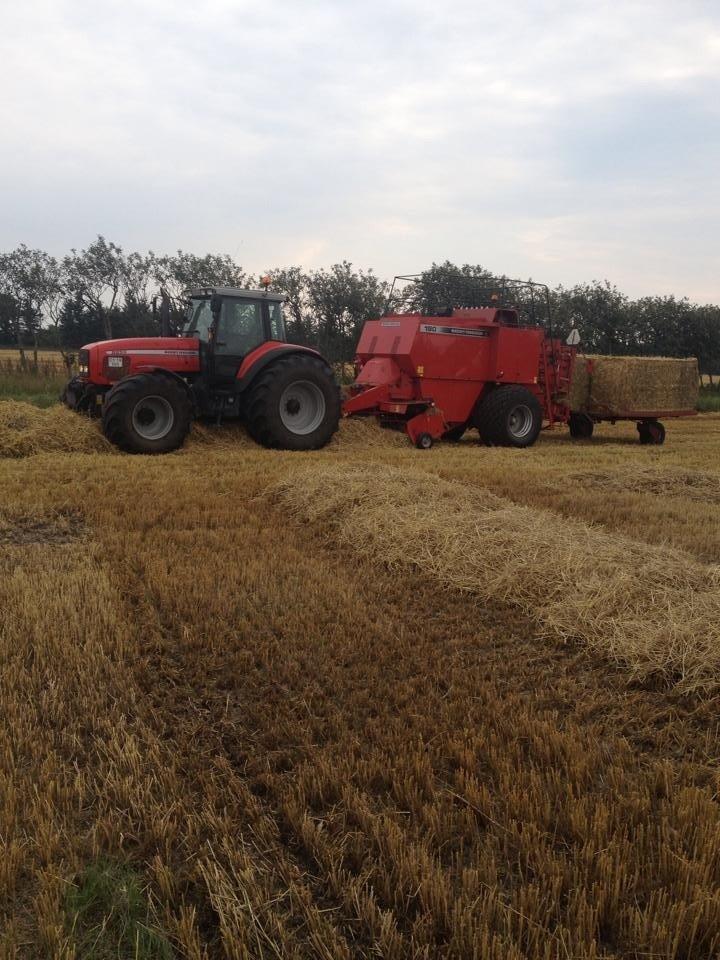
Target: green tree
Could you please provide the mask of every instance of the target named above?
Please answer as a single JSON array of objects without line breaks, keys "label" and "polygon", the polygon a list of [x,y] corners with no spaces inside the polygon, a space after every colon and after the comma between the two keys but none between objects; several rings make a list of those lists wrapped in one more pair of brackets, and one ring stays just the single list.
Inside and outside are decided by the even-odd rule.
[{"label": "green tree", "polygon": [[692,308],[687,299],[677,299],[673,296],[652,296],[638,299],[627,304],[629,344],[628,352],[646,355],[679,356],[684,355],[690,316]]},{"label": "green tree", "polygon": [[438,315],[452,307],[466,307],[477,306],[494,279],[493,274],[482,266],[466,264],[458,266],[447,261],[441,264],[434,264],[420,274],[416,283],[411,283],[406,287],[396,284],[393,308],[406,305],[410,309],[432,315]]},{"label": "green tree", "polygon": [[682,348],[682,356],[696,356],[698,360],[700,373],[708,376],[712,385],[714,375],[720,373],[720,307],[712,305],[694,306],[689,313]]},{"label": "green tree", "polygon": [[588,353],[619,354],[638,351],[632,348],[635,341],[630,329],[627,297],[607,281],[580,284],[568,289],[561,286],[552,291],[551,300],[556,333],[564,334],[574,327],[580,331],[582,348]]},{"label": "green tree", "polygon": [[152,277],[159,290],[167,295],[171,303],[172,322],[177,326],[181,321],[185,310],[184,295],[187,290],[193,287],[227,286],[246,289],[254,284],[254,278],[248,274],[228,255],[208,254],[201,256],[179,250],[173,255],[157,257],[153,255],[152,268]]},{"label": "green tree", "polygon": [[21,365],[26,366],[25,346],[29,339],[34,345],[34,361],[37,365],[38,335],[43,322],[43,313],[52,304],[57,303],[63,289],[62,269],[56,260],[43,251],[29,248],[22,244],[14,250],[0,257],[0,291],[14,303],[14,309],[9,311],[7,315],[13,338],[19,350]]},{"label": "green tree", "polygon": [[347,260],[330,267],[310,272],[307,283],[307,303],[317,329],[317,346],[323,354],[333,361],[346,361],[352,359],[361,328],[365,321],[382,314],[388,291],[387,283],[378,279],[372,271],[355,270]]},{"label": "green tree", "polygon": [[314,345],[317,341],[318,330],[308,304],[309,277],[301,267],[275,268],[265,272],[272,280],[271,289],[285,295],[284,311],[288,341],[304,345]]},{"label": "green tree", "polygon": [[117,304],[127,275],[126,259],[121,247],[99,235],[96,240],[84,250],[78,253],[74,248],[64,260],[64,267],[67,278],[67,288],[71,296],[80,300],[86,308],[94,313],[101,322],[105,339],[112,339],[113,335],[111,313]]}]

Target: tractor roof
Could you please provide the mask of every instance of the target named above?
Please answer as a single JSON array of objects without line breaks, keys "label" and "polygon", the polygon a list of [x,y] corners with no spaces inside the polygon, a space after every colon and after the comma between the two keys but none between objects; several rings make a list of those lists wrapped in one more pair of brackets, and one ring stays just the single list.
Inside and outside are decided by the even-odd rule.
[{"label": "tractor roof", "polygon": [[223,297],[231,297],[255,300],[261,298],[273,301],[280,302],[284,301],[285,297],[283,293],[270,292],[265,289],[250,289],[223,287],[210,287],[194,288],[187,291],[188,296],[195,298],[208,297],[215,295]]}]

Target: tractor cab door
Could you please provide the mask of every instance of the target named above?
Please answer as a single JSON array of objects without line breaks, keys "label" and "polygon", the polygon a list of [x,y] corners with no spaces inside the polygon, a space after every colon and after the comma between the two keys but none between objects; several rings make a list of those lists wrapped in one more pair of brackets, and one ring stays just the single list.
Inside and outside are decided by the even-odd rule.
[{"label": "tractor cab door", "polygon": [[223,297],[214,327],[211,343],[209,370],[210,378],[214,385],[221,386],[231,384],[235,379],[240,366],[245,356],[267,339],[267,307],[262,301],[242,298]]}]

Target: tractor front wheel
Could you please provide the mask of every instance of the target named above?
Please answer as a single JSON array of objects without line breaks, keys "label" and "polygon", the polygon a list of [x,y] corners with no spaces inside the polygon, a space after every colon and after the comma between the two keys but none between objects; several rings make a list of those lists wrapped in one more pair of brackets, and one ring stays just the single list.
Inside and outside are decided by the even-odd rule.
[{"label": "tractor front wheel", "polygon": [[257,375],[246,404],[245,417],[248,430],[255,441],[266,447],[293,450],[309,450],[321,448],[328,443],[338,428],[340,413],[340,393],[330,367],[318,357],[308,353],[292,353],[278,359]]},{"label": "tractor front wheel", "polygon": [[534,394],[524,387],[517,385],[504,385],[495,388],[483,399],[477,410],[475,422],[484,443],[488,445],[507,446],[519,448],[529,447],[536,441],[542,426],[542,408]]},{"label": "tractor front wheel", "polygon": [[192,417],[192,406],[188,392],[184,386],[170,377],[156,374],[140,374],[122,379],[107,395],[103,408],[103,432],[108,439],[125,452],[151,454],[170,452],[182,446],[189,431]]}]

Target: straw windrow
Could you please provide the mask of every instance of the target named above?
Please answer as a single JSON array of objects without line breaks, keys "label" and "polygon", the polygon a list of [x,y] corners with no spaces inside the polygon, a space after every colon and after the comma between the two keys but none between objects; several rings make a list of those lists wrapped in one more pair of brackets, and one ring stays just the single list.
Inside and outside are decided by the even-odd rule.
[{"label": "straw windrow", "polygon": [[686,689],[717,687],[720,680],[720,568],[704,566],[682,552],[642,543],[546,511],[521,506],[504,499],[423,473],[378,466],[370,476],[364,469],[342,465],[316,467],[282,481],[274,488],[276,497],[299,519],[319,522],[344,544],[390,567],[414,567],[448,586],[474,594],[484,602],[513,604],[539,620],[544,633],[557,639],[578,641],[623,665],[634,679],[660,675]]},{"label": "straw windrow", "polygon": [[0,405],[0,458],[19,458],[46,453],[80,453],[109,452],[113,449],[103,436],[97,422],[73,412],[60,404],[46,409],[41,409],[28,403],[13,401],[2,401]]}]

